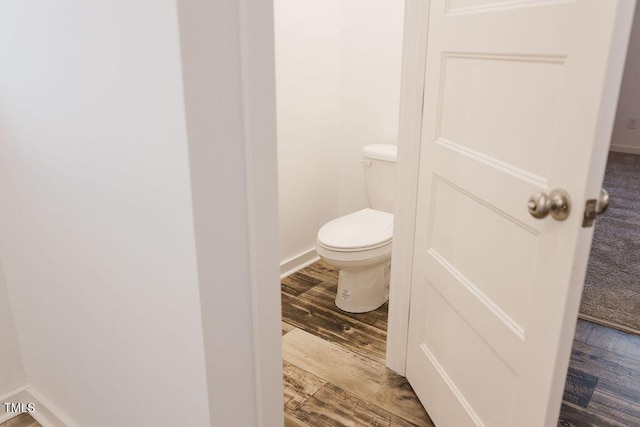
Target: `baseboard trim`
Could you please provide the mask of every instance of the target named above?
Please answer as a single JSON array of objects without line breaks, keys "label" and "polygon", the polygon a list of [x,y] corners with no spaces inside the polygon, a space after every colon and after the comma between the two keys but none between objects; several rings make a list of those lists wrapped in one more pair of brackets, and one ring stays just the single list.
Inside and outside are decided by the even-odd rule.
[{"label": "baseboard trim", "polygon": [[[6,402],[16,403],[21,402],[28,402],[28,398],[26,394],[27,385],[23,385],[11,391],[0,396],[0,405]],[[19,413],[6,413],[3,405],[0,409],[0,424],[5,422],[21,414]]]},{"label": "baseboard trim", "polygon": [[44,427],[77,427],[77,425],[57,407],[52,403],[42,394],[32,387],[28,387],[25,392],[26,392],[28,401],[35,404],[36,410],[30,414],[37,421]]},{"label": "baseboard trim", "polygon": [[598,324],[615,329],[619,330],[623,332],[635,335],[640,335],[640,331],[618,323],[612,322],[582,313],[578,313],[578,317],[583,320]]},{"label": "baseboard trim", "polygon": [[[17,403],[31,403],[35,406],[35,410],[29,413],[34,419],[44,427],[77,427],[77,425],[69,420],[60,410],[41,394],[28,385],[24,385],[6,394],[0,396],[0,403],[6,402]],[[20,415],[22,413],[5,413],[3,406],[0,410],[0,424],[5,422]]]},{"label": "baseboard trim", "polygon": [[319,260],[320,259],[314,247],[292,258],[281,263],[280,267],[281,279],[282,279]]},{"label": "baseboard trim", "polygon": [[610,147],[610,151],[611,151],[630,154],[639,154],[640,156],[640,147],[636,147],[624,145],[620,145],[612,144]]}]

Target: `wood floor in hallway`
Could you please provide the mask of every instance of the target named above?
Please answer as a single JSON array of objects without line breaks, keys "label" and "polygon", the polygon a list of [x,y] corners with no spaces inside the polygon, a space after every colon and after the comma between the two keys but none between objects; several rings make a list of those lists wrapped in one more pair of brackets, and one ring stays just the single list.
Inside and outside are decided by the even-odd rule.
[{"label": "wood floor in hallway", "polygon": [[579,319],[577,326],[565,388],[559,426],[565,427],[574,426],[596,426],[601,427],[640,426],[640,336],[630,334]]},{"label": "wood floor in hallway", "polygon": [[[338,426],[433,426],[432,422],[418,401],[406,379],[388,369],[384,366],[388,304],[371,313],[355,314],[343,312],[334,305],[337,286],[337,272],[323,262],[318,262],[282,280],[284,385],[285,425],[293,427]],[[623,333],[613,329],[583,321],[578,321],[577,328],[558,427],[601,427],[640,426],[640,337]]]}]

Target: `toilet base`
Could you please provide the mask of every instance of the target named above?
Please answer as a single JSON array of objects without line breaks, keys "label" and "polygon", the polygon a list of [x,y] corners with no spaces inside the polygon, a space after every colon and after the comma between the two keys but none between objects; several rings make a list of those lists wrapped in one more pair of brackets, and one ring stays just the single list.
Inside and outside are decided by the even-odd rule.
[{"label": "toilet base", "polygon": [[375,310],[388,301],[389,295],[390,276],[391,260],[365,267],[355,267],[357,268],[344,267],[339,270],[338,287],[335,302],[336,306],[344,311],[354,313],[361,313]]}]

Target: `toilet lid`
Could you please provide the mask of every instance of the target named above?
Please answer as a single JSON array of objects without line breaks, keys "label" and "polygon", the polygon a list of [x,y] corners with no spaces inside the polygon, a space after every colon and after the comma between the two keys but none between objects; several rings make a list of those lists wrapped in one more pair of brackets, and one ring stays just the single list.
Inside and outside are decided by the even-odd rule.
[{"label": "toilet lid", "polygon": [[341,250],[345,251],[362,249],[365,248],[370,249],[385,245],[391,241],[393,230],[393,214],[367,208],[333,220],[324,225],[318,232],[318,242],[324,247],[328,249]]}]

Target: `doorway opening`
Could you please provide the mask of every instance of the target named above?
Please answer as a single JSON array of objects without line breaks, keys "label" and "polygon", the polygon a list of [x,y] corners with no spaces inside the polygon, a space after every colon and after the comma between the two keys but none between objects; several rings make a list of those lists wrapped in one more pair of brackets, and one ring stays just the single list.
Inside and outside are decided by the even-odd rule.
[{"label": "doorway opening", "polygon": [[[613,151],[609,153],[603,188],[607,191],[611,201],[609,208],[596,220],[594,234],[579,315],[581,319],[640,336],[640,258],[640,144],[638,144],[638,154]],[[616,150],[615,137],[627,128],[614,130],[612,150]],[[621,101],[625,100],[622,94]]]},{"label": "doorway opening", "polygon": [[[309,280],[309,277],[313,278],[317,271],[301,270],[298,275],[289,276],[297,283],[293,283],[283,279],[283,307],[286,298],[288,307],[284,308],[292,313],[296,313],[297,319],[303,319],[310,316],[315,315],[322,311],[318,307],[331,311],[327,306],[321,306],[327,301],[327,295],[321,296],[320,292],[327,289],[322,289],[312,290],[320,284],[314,282],[314,280]],[[285,381],[287,381],[287,376],[289,376],[291,382],[291,386],[289,391],[293,390],[301,392],[302,398],[292,393],[288,397],[285,389],[285,401],[292,402],[290,406],[295,406],[296,410],[301,407],[301,399],[304,399],[304,402],[309,402],[307,408],[311,412],[317,403],[321,401],[325,404],[331,400],[331,406],[337,410],[336,402],[327,397],[322,397],[333,393],[334,399],[350,398],[348,394],[343,394],[344,390],[336,390],[335,393],[329,391],[335,384],[319,376],[301,379],[301,373],[292,368],[287,366],[287,360],[285,356]],[[313,343],[315,339],[308,336],[306,340],[297,338],[305,336],[297,330],[309,333],[310,335],[315,336],[323,334],[337,341],[342,341],[342,344],[332,343],[330,340],[327,342],[341,346],[352,342],[343,338],[338,338],[335,331],[340,331],[340,328],[334,326],[330,329],[324,328],[324,331],[320,331],[321,327],[313,323],[310,326],[303,324],[301,320],[285,320],[285,324],[283,324],[283,330],[285,345],[288,341],[296,343],[290,351],[292,355],[288,357],[294,357],[304,359],[306,363],[314,362],[313,356],[305,356],[304,350],[309,350],[313,355],[314,349],[321,346],[321,342],[318,347]],[[587,418],[584,418],[584,414],[578,411],[577,415],[573,409],[584,404],[585,400],[584,393],[581,394],[575,390],[584,388],[589,389],[592,397],[597,392],[596,388],[597,384],[603,377],[598,377],[591,373],[583,371],[572,366],[567,377],[567,388],[565,391],[565,402],[569,402],[565,405],[570,409],[563,408],[563,415],[561,415],[561,422],[573,422],[570,420],[577,420],[584,423]],[[575,339],[578,340],[582,337],[592,337],[587,339],[592,339],[600,334],[596,330],[592,328],[588,324],[579,329]],[[294,294],[301,289],[307,289],[298,294],[298,296],[308,292],[310,293],[304,296],[310,296],[317,299],[311,301],[301,302],[296,300]],[[587,416],[595,417],[594,420],[598,417],[605,417],[601,419],[609,419],[605,407],[599,410],[591,411]],[[323,395],[318,395],[316,400],[312,403],[308,399],[314,395],[317,391],[322,389],[326,384],[330,384],[325,391]],[[353,329],[350,323],[354,321],[344,319],[342,325],[342,332],[347,332]],[[299,168],[308,167],[311,169],[317,167],[317,163],[310,162],[303,165],[298,165]],[[370,359],[370,357],[362,354],[364,350],[361,350],[352,352],[359,356],[350,356],[357,359],[360,356]],[[294,423],[303,422],[306,415],[301,418],[294,419],[288,418],[288,421]],[[328,158],[334,155],[334,151],[329,150],[321,152]],[[351,369],[348,369],[347,372],[343,372],[341,377],[350,378],[351,373]],[[340,108],[340,102],[331,105],[327,111],[334,111],[330,108]],[[320,263],[319,265],[313,265],[309,268],[318,270],[324,268]],[[298,259],[308,259],[312,249],[305,254],[306,258],[301,254]],[[305,384],[315,384],[309,388],[305,385],[296,385],[299,380]],[[323,129],[329,129],[327,125],[328,121],[324,119],[324,122],[320,121],[324,125]],[[339,363],[332,359],[327,364],[339,365]],[[322,194],[328,189],[324,188],[318,188],[319,193]],[[585,353],[586,357],[592,357],[588,354],[599,354],[596,347],[595,353]],[[316,367],[312,368],[319,370],[315,372],[324,372],[322,367]],[[334,189],[330,197],[335,197],[337,191]],[[291,217],[286,221],[296,221],[296,217]],[[377,333],[370,334],[373,342]],[[297,257],[290,257],[287,261],[294,261]],[[611,391],[609,390],[601,391],[603,395]],[[300,207],[300,203],[292,206]],[[356,368],[352,372],[359,372]],[[339,187],[340,192],[345,190]],[[329,298],[329,302],[332,303],[331,298]],[[379,357],[379,354],[372,357]],[[592,369],[599,369],[597,366]],[[346,170],[341,170],[341,172],[346,172]],[[357,341],[357,337],[352,340]],[[288,412],[288,417],[292,414]],[[628,405],[625,409],[629,410]],[[331,146],[335,148],[336,144]],[[322,173],[322,167],[319,172]],[[350,202],[355,201],[352,198]],[[325,280],[323,279],[315,278],[319,280]],[[612,378],[608,381],[614,381]],[[573,400],[578,403],[572,403]],[[353,173],[352,169],[349,173]],[[319,354],[316,350],[315,354]],[[326,101],[328,99],[322,98]],[[309,390],[316,390],[312,392]],[[331,140],[334,142],[337,140]],[[331,172],[335,172],[333,169]],[[289,264],[295,264],[295,262]],[[319,301],[325,301],[322,303]]]},{"label": "doorway opening", "polygon": [[406,379],[385,367],[388,303],[369,313],[355,314],[342,311],[335,305],[338,271],[318,259],[315,249],[316,236],[320,228],[329,221],[368,207],[365,193],[362,154],[364,147],[373,144],[397,144],[403,21],[403,3],[384,0],[332,0],[321,2],[302,0],[274,0],[280,208],[283,340],[285,412],[288,425],[432,425]]}]

